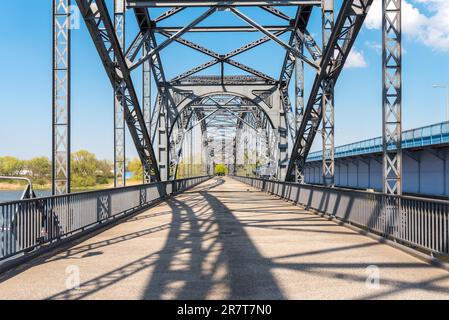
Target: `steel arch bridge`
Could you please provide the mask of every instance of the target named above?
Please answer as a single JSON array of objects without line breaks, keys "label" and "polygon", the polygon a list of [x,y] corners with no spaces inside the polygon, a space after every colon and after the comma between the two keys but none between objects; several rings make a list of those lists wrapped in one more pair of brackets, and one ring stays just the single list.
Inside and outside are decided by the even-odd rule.
[{"label": "steel arch bridge", "polygon": [[[129,131],[144,169],[144,182],[159,181],[213,173],[215,164],[221,163],[227,167],[230,173],[265,177],[270,179],[303,182],[303,169],[312,144],[319,132],[322,140],[322,162],[323,182],[329,186],[334,186],[334,89],[373,0],[343,0],[339,6],[332,0],[221,1],[115,0],[109,2],[105,0],[53,0],[53,193],[57,194],[70,193],[70,94],[71,52],[70,30],[74,15],[79,15],[85,23],[111,84],[114,97],[114,166],[116,187],[125,186],[125,127]],[[383,0],[383,177],[384,193],[401,194],[401,6],[399,0]],[[256,47],[268,42],[277,43],[284,51],[280,75],[274,77],[235,60],[237,55],[253,52]],[[217,33],[222,32],[234,33],[259,32],[261,37],[238,48],[224,53],[219,53],[189,40],[184,36],[190,33]],[[160,52],[176,43],[206,55],[210,60],[170,79],[165,74],[163,66],[171,61],[162,61]],[[223,10],[244,21],[244,25],[220,24],[209,25],[202,22]],[[131,10],[139,28],[129,46],[125,45],[125,14]],[[251,18],[247,6],[270,14],[280,22],[276,25],[269,25]],[[319,12],[321,32],[318,36],[309,31],[313,11]],[[177,14],[191,10],[191,21],[180,27],[176,22]],[[142,72],[142,97],[138,96],[132,74]],[[304,89],[305,75],[309,70],[314,77],[309,94]],[[213,66],[221,66],[221,74],[211,75],[201,74]],[[157,87],[156,102],[152,105],[152,78]],[[242,72],[238,74],[226,74],[225,64]],[[163,14],[153,15],[155,9],[166,8]]]}]

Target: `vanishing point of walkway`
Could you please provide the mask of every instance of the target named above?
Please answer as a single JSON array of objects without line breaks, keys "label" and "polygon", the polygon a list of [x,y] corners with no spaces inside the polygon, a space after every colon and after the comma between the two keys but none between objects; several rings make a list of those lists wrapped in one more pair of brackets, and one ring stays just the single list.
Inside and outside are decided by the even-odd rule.
[{"label": "vanishing point of walkway", "polygon": [[[229,177],[212,179],[86,240],[81,241],[55,254],[37,259],[0,279],[0,299],[214,299],[218,298],[249,299],[422,299],[438,298],[449,299],[449,272],[429,265],[403,252],[308,212],[298,207],[249,187]],[[378,273],[380,277],[379,286],[366,281],[368,276]],[[81,281],[77,289],[66,289],[77,280]]]}]

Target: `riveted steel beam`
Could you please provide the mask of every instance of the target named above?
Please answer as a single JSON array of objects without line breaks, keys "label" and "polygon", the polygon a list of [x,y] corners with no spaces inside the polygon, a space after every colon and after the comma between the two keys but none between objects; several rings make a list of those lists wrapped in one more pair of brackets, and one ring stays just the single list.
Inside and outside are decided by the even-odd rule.
[{"label": "riveted steel beam", "polygon": [[[335,81],[324,79],[322,86],[324,88],[322,98],[323,109],[322,138],[322,166],[323,184],[327,186],[334,186],[334,181],[335,169],[334,156],[335,152],[334,135],[334,85]],[[322,36],[323,52],[325,51],[334,27],[334,0],[323,0],[322,9]]]},{"label": "riveted steel beam", "polygon": [[[126,179],[125,175],[126,167],[125,138],[125,118],[123,106],[115,94],[119,90],[124,88],[122,87],[114,90],[114,187],[122,187],[126,185]],[[125,39],[125,0],[114,0],[114,28],[118,42],[122,50],[124,49]],[[119,95],[123,95],[125,94],[122,90]],[[116,57],[114,56],[115,63],[117,63]],[[116,83],[121,82],[117,78]]]},{"label": "riveted steel beam", "polygon": [[324,92],[328,84],[332,82],[334,87],[354,42],[361,28],[373,0],[345,0],[342,5],[329,41],[320,64],[320,72],[316,75],[304,114],[303,119],[294,144],[287,172],[286,179],[289,181],[294,180],[296,175],[294,170],[298,170],[301,172],[304,167],[306,159],[322,119],[323,113],[322,101]]},{"label": "riveted steel beam", "polygon": [[71,44],[70,21],[70,0],[53,0],[53,43],[52,82],[53,86],[52,93],[52,191],[53,195],[70,193],[70,120],[71,92],[70,88],[71,72]]},{"label": "riveted steel beam", "polygon": [[[259,30],[254,28],[250,26],[196,26],[188,29],[187,33],[212,33],[217,32],[215,33],[226,32],[259,32]],[[171,33],[175,33],[185,28],[181,26],[173,26],[161,27],[155,26],[157,27],[152,28],[155,33],[162,33],[166,32]],[[266,30],[270,32],[287,31],[292,30],[292,27],[288,25],[278,25],[274,26],[263,26]]]},{"label": "riveted steel beam", "polygon": [[116,96],[121,103],[124,109],[126,122],[140,159],[146,172],[150,172],[153,180],[160,181],[160,175],[152,145],[145,123],[126,61],[118,40],[108,11],[104,0],[76,0],[81,13],[104,67],[113,87],[116,91]]},{"label": "riveted steel beam", "polygon": [[401,118],[402,86],[401,77],[402,73],[401,56],[401,0],[382,0],[382,7],[383,53],[382,57],[383,77],[383,105],[382,109],[383,121],[383,191],[388,194],[402,195],[402,183],[401,179],[402,171],[402,123]]},{"label": "riveted steel beam", "polygon": [[[276,83],[276,80],[262,72],[261,72],[243,64],[231,59],[230,58],[253,48],[261,44],[270,40],[270,37],[265,37],[252,42],[246,45],[227,54],[222,55],[195,43],[192,42],[181,37],[178,37],[175,41],[211,57],[214,59],[191,69],[173,78],[170,82],[173,84],[187,77],[195,74],[219,63],[226,63],[247,72],[257,76],[262,79],[265,79],[267,83],[273,84]],[[171,35],[168,33],[163,33],[167,38]]]},{"label": "riveted steel beam", "polygon": [[302,53],[294,49],[291,45],[287,44],[280,39],[262,26],[235,8],[231,7],[230,9],[233,13],[244,21],[269,37],[275,42],[285,49],[293,54],[297,58],[302,60],[313,68],[317,70],[319,69],[319,66],[314,62],[309,59]]},{"label": "riveted steel beam", "polygon": [[138,61],[129,66],[129,69],[132,70],[139,66],[145,61],[151,58],[154,54],[158,53],[169,45],[179,37],[186,33],[190,29],[205,19],[217,10],[213,7],[207,10],[202,14],[184,27],[183,27],[178,31],[172,35],[162,43],[156,47],[152,48],[150,52],[146,55],[141,57]]},{"label": "riveted steel beam", "polygon": [[157,1],[141,0],[127,0],[128,7],[133,8],[167,7],[193,7],[228,6],[281,6],[304,5],[321,5],[321,0],[285,0],[281,1],[275,0],[266,0],[262,1],[258,0],[232,1],[227,0],[223,1],[184,1],[162,0]]}]

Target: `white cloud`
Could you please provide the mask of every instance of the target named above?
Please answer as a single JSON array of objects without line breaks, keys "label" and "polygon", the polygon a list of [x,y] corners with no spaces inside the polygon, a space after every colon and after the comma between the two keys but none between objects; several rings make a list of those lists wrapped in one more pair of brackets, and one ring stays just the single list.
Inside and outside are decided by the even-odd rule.
[{"label": "white cloud", "polygon": [[363,68],[367,66],[367,63],[364,57],[363,52],[364,51],[359,51],[354,48],[353,47],[349,54],[346,62],[344,68],[348,69],[351,68]]},{"label": "white cloud", "polygon": [[[449,0],[402,0],[402,26],[404,35],[425,45],[434,49],[442,51],[449,51]],[[369,29],[381,29],[382,19],[382,0],[374,0],[365,22],[365,26]],[[421,4],[421,11],[415,4]]]},{"label": "white cloud", "polygon": [[378,42],[374,41],[365,41],[365,45],[369,48],[373,49],[379,54],[383,53],[382,52],[382,44]]}]

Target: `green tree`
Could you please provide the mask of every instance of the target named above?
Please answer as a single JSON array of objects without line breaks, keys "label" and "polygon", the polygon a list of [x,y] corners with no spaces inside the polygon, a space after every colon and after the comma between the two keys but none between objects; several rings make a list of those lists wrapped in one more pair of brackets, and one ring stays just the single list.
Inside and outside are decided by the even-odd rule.
[{"label": "green tree", "polygon": [[21,172],[24,168],[24,166],[25,162],[15,157],[9,156],[3,156],[5,157],[0,157],[0,175],[11,176],[17,176],[21,174]]},{"label": "green tree", "polygon": [[113,169],[113,165],[111,161],[107,160],[98,160],[97,162],[96,179],[97,183],[104,184],[108,183],[109,179],[112,179],[114,176]]},{"label": "green tree", "polygon": [[215,167],[215,174],[220,176],[225,175],[226,175],[228,171],[227,167],[223,164],[216,164]]},{"label": "green tree", "polygon": [[72,183],[74,187],[92,187],[96,185],[97,181],[97,176],[100,175],[99,162],[94,154],[89,152],[85,150],[81,150],[72,154],[71,158],[72,172]]},{"label": "green tree", "polygon": [[37,157],[25,162],[25,168],[31,172],[27,175],[32,179],[33,183],[40,184],[44,184],[49,182],[51,175],[51,163],[49,159],[45,157]]},{"label": "green tree", "polygon": [[139,180],[143,179],[143,168],[141,162],[139,158],[135,158],[129,162],[128,165],[128,169],[133,175],[133,179],[135,180]]}]

